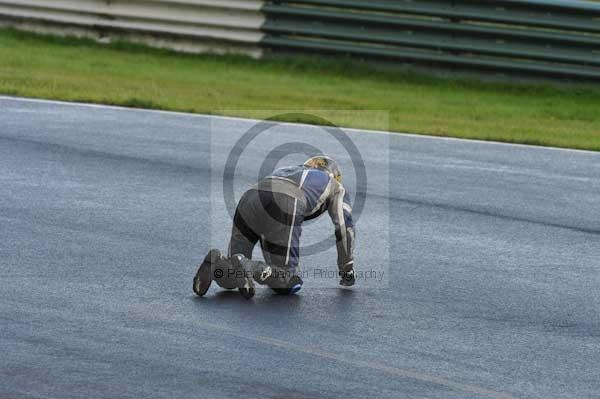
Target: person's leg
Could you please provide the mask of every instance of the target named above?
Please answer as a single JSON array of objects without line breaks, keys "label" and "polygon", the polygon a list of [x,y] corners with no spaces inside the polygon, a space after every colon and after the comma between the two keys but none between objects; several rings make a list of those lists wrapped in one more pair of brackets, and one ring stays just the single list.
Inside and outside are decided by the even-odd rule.
[{"label": "person's leg", "polygon": [[254,248],[260,237],[254,231],[252,227],[252,204],[255,200],[256,194],[255,190],[250,190],[243,195],[238,204],[234,217],[231,236],[228,251],[228,258],[222,257],[221,261],[213,267],[212,275],[219,286],[228,289],[240,288],[240,271],[235,268],[231,261],[232,254],[241,254],[250,259]]},{"label": "person's leg", "polygon": [[236,211],[229,248],[229,263],[230,267],[226,273],[223,279],[228,284],[238,288],[241,294],[244,298],[249,299],[253,297],[255,292],[251,273],[248,272],[239,261],[241,258],[252,258],[253,249],[260,237],[254,233],[242,216],[243,212]]},{"label": "person's leg", "polygon": [[270,276],[262,282],[279,293],[290,293],[299,290],[302,284],[302,280],[298,275],[299,251],[300,239],[304,217],[305,206],[302,200],[282,194],[275,193],[274,197],[278,206],[272,213],[276,211],[279,214],[273,217],[278,221],[261,236],[261,246],[265,260],[271,271]]},{"label": "person's leg", "polygon": [[250,190],[240,199],[234,217],[230,242],[229,244],[228,255],[230,257],[235,254],[241,254],[250,260],[252,257],[253,250],[260,237],[256,232],[255,219],[255,206],[254,202],[258,201],[258,193],[254,190]]},{"label": "person's leg", "polygon": [[[232,236],[238,236],[239,248],[232,245],[230,251],[232,263],[235,269],[241,269],[250,274],[257,283],[266,285],[281,293],[295,292],[301,287],[302,281],[296,273],[298,264],[299,250],[299,242],[305,207],[303,199],[299,199],[280,193],[265,191],[254,191],[248,198],[244,207],[239,206],[240,213],[238,217],[237,230]],[[265,262],[251,260],[251,251],[244,251],[243,238],[252,242],[252,247],[260,239]]]}]

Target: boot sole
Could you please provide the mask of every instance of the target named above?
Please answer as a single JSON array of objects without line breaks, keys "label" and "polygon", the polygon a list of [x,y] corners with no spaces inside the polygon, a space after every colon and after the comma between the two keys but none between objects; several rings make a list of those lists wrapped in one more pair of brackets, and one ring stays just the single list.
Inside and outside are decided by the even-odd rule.
[{"label": "boot sole", "polygon": [[220,256],[220,252],[214,249],[209,252],[200,266],[194,278],[193,283],[193,290],[196,295],[200,296],[204,296],[210,287],[212,282],[212,278],[211,273],[213,260]]}]

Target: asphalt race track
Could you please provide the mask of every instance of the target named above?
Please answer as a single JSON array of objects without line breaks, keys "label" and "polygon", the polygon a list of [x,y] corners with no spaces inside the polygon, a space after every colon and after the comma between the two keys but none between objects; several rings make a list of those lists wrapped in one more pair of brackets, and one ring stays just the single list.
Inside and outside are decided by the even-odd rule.
[{"label": "asphalt race track", "polygon": [[[300,294],[286,298],[261,289],[252,301],[213,286],[205,298],[194,297],[190,282],[198,263],[212,244],[224,249],[231,223],[221,190],[224,165],[233,145],[256,121],[0,98],[0,399],[11,398],[473,398],[598,398],[600,392],[600,153],[352,131],[346,133],[360,151],[369,180],[360,184],[348,173],[349,190],[364,195],[365,206],[357,224],[357,267],[366,273],[353,289],[339,289],[335,278],[325,277],[336,267],[333,247],[307,254],[302,263],[309,276]],[[278,143],[316,142],[341,159],[345,169],[352,170],[350,157],[321,128],[286,124],[274,126],[243,149],[234,178],[236,196],[253,182],[264,159],[300,160],[301,154],[268,153]],[[331,224],[326,217],[305,227],[303,243],[327,242]]]}]

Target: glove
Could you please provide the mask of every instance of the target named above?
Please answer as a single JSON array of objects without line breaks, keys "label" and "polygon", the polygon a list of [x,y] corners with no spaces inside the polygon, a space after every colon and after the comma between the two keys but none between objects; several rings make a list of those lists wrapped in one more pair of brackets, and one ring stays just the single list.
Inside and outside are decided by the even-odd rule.
[{"label": "glove", "polygon": [[347,271],[339,271],[339,275],[341,279],[339,283],[342,287],[343,286],[349,287],[354,285],[356,280],[355,277],[354,269],[353,268]]}]

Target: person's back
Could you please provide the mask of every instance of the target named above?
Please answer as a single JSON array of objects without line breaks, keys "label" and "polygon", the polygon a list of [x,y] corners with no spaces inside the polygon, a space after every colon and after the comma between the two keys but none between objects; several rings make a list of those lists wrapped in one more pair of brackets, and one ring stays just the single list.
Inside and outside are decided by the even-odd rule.
[{"label": "person's back", "polygon": [[[301,165],[299,166],[286,167],[275,170],[271,175],[262,180],[266,186],[274,180],[282,180],[292,184],[300,189],[306,202],[306,210],[305,219],[312,219],[322,214],[325,210],[326,201],[332,189],[333,179],[326,171]],[[291,191],[289,195],[295,195]]]}]

